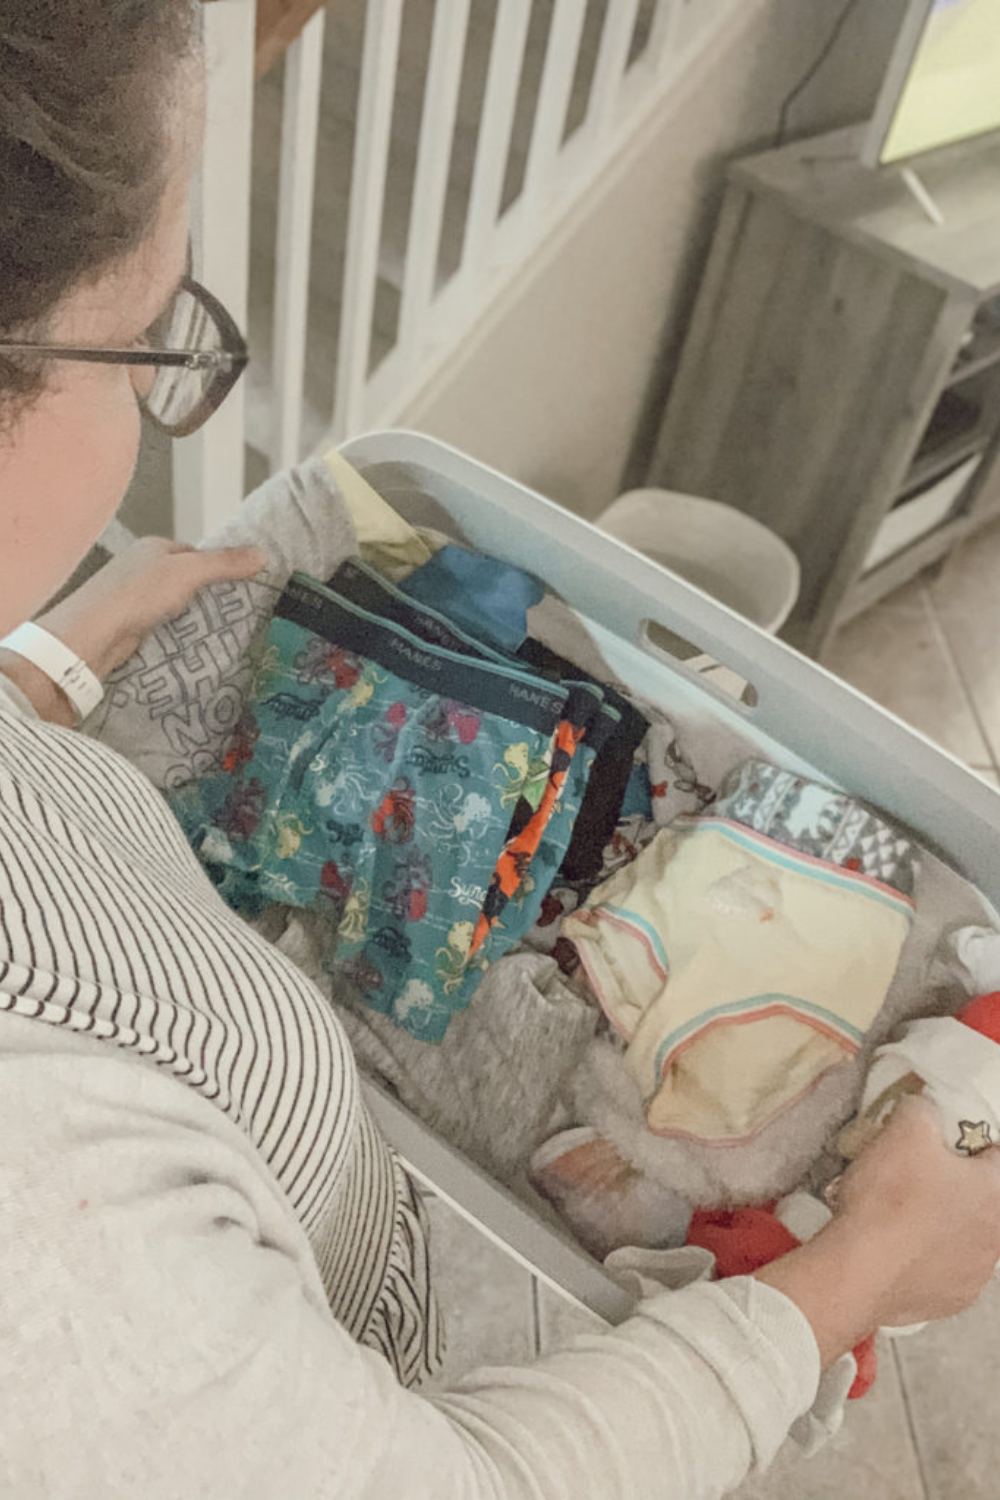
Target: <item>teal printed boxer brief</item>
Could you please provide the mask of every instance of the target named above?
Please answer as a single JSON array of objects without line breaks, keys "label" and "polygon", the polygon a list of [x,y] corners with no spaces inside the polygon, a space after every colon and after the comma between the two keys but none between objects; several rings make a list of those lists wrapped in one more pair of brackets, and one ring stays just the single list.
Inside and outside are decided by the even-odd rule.
[{"label": "teal printed boxer brief", "polygon": [[[575,753],[562,793],[515,891],[508,895],[487,887],[486,907],[493,923],[481,951],[492,960],[519,943],[537,920],[542,904],[571,841],[596,756],[621,724],[619,711],[604,701],[604,691],[597,682],[566,679],[560,685],[567,693],[567,707],[572,707],[571,719],[587,724],[585,736]],[[335,593],[385,620],[398,624],[427,641],[478,659],[491,660],[523,674],[527,665],[520,659],[503,655],[482,641],[473,639],[446,617],[427,604],[407,596],[362,561],[351,558],[342,563],[327,584]],[[536,796],[526,787],[513,810],[506,843],[515,838],[539,802],[547,778],[539,777]]]},{"label": "teal printed boxer brief", "polygon": [[282,596],[271,623],[251,702],[225,752],[223,772],[183,789],[174,806],[189,837],[230,903],[248,913],[275,902],[325,911],[337,938],[327,966],[370,1005],[425,1041],[441,1040],[452,1014],[469,1002],[486,960],[467,961],[472,932],[522,787],[547,761],[566,692],[519,669],[450,652],[372,614],[304,575],[295,574]]}]

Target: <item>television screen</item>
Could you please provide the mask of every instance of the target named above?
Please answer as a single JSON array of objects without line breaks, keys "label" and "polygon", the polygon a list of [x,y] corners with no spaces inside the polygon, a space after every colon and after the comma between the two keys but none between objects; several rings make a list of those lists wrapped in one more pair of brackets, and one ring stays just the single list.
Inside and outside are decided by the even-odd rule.
[{"label": "television screen", "polygon": [[915,0],[904,22],[864,153],[869,164],[896,162],[978,134],[1000,129],[1000,0]]}]

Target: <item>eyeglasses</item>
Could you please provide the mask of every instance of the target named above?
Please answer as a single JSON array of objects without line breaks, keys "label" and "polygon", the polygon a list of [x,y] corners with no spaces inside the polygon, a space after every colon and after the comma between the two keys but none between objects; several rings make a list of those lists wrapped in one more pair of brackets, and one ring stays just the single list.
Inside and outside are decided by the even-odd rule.
[{"label": "eyeglasses", "polygon": [[96,364],[128,366],[149,372],[147,387],[138,386],[140,403],[154,424],[169,436],[179,438],[193,434],[217,411],[238,381],[249,361],[248,348],[236,324],[218,299],[187,275],[167,310],[147,332],[144,346],[126,350],[0,342],[0,354],[34,354],[50,359]]}]

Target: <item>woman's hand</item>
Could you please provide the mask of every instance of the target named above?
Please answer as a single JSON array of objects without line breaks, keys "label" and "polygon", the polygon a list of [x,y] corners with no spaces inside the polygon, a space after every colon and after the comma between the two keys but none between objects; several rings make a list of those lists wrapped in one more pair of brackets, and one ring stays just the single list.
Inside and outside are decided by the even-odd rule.
[{"label": "woman's hand", "polygon": [[110,561],[89,580],[36,621],[79,655],[97,676],[102,679],[131,656],[156,626],[180,613],[194,595],[204,587],[214,582],[249,578],[268,565],[264,551],[253,546],[201,551],[165,538],[149,537],[138,540]]},{"label": "woman's hand", "polygon": [[[180,613],[197,591],[214,582],[249,578],[268,565],[265,553],[255,546],[200,551],[169,539],[150,537],[136,541],[59,604],[38,618],[37,623],[63,642],[102,679],[133,654],[156,626]],[[0,669],[31,701],[42,718],[71,728],[77,718],[66,696],[37,666],[14,653],[0,650]]]},{"label": "woman's hand", "polygon": [[936,1108],[923,1098],[909,1098],[898,1106],[885,1129],[845,1174],[838,1191],[838,1215],[860,1237],[878,1238],[887,1260],[880,1324],[895,1326],[950,1316],[972,1304],[1000,1261],[1000,1152],[995,1147],[973,1158],[954,1153],[944,1143]]},{"label": "woman's hand", "polygon": [[953,1315],[971,1304],[990,1278],[1000,1256],[1000,1152],[995,1147],[970,1160],[946,1148],[935,1108],[923,1098],[908,1098],[898,1106],[886,1128],[846,1172],[839,1187],[837,1213],[832,1223],[807,1245],[757,1272],[757,1278],[782,1290],[796,1302],[814,1328],[823,1364],[828,1364],[880,1326],[901,1326]]}]

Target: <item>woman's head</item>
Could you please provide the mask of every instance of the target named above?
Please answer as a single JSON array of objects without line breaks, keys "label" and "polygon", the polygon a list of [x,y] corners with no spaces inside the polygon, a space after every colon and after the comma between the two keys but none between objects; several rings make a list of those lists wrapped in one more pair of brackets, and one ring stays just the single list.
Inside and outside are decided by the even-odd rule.
[{"label": "woman's head", "polygon": [[[120,347],[133,345],[162,310],[186,265],[188,188],[200,136],[201,97],[192,0],[0,0],[0,339]],[[0,354],[0,628],[27,617],[65,579],[113,514],[132,474],[138,445],[138,414],[129,367],[80,366]]]}]

